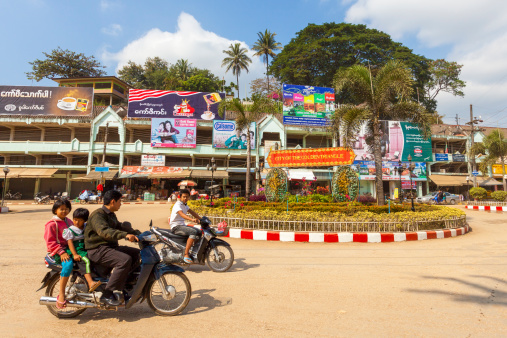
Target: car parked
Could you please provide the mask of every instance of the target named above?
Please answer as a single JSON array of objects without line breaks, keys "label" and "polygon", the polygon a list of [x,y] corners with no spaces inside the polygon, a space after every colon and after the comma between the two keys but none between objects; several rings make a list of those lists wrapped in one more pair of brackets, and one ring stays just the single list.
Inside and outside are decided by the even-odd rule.
[{"label": "car parked", "polygon": [[[448,192],[444,192],[445,198],[446,199],[442,202],[444,203],[453,205],[460,201],[460,195],[452,194]],[[418,197],[416,200],[417,203],[434,203],[437,192],[433,192],[429,194],[421,197]]]}]

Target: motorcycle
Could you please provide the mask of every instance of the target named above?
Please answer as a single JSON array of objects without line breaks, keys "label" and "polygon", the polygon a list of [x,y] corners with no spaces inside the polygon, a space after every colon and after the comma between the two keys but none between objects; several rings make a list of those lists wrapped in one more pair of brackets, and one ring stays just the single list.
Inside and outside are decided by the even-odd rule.
[{"label": "motorcycle", "polygon": [[[192,264],[207,265],[213,272],[225,272],[229,270],[234,261],[234,253],[229,243],[217,238],[217,234],[215,230],[210,227],[211,221],[206,217],[202,217],[200,223],[202,231],[202,235],[200,239],[196,241],[190,251],[190,257],[194,260]],[[188,237],[174,234],[168,229],[162,229],[154,227],[153,231],[159,237],[160,241],[154,245],[160,257],[171,257],[174,263],[183,266],[187,266],[190,264],[183,262],[184,254]]]},{"label": "motorcycle", "polygon": [[41,192],[35,194],[34,198],[34,202],[37,204],[49,204],[51,203],[51,199],[49,195],[44,196],[43,197]]},{"label": "motorcycle", "polygon": [[79,195],[79,203],[82,204],[94,203],[98,203],[98,199],[99,197],[90,193],[87,192],[89,191],[86,191]]},{"label": "motorcycle", "polygon": [[191,285],[182,268],[165,261],[159,256],[153,246],[159,239],[150,222],[150,230],[138,235],[141,261],[129,274],[122,294],[115,292],[115,297],[123,304],[116,307],[100,302],[101,293],[107,284],[110,273],[110,269],[97,265],[93,265],[92,278],[103,283],[93,292],[88,292],[89,288],[84,277],[75,266],[66,288],[66,295],[67,305],[63,310],[56,307],[57,295],[59,291],[61,264],[52,263],[52,259],[45,257],[46,266],[51,269],[42,280],[42,285],[37,291],[46,288],[45,295],[39,299],[39,305],[45,305],[52,314],[59,318],[73,318],[84,312],[88,308],[93,308],[101,310],[117,310],[121,307],[128,310],[137,302],[141,303],[146,300],[150,308],[159,315],[166,316],[173,316],[182,312],[189,302],[191,295]]},{"label": "motorcycle", "polygon": [[22,196],[22,194],[21,192],[11,193],[11,192],[9,189],[5,194],[5,199],[20,200]]}]

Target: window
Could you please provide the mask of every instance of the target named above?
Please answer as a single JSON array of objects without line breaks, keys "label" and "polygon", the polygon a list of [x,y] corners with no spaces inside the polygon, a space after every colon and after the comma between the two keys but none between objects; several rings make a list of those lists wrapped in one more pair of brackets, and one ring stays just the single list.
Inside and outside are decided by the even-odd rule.
[{"label": "window", "polygon": [[95,83],[95,89],[111,89],[111,82],[105,82],[103,83]]},{"label": "window", "polygon": [[113,84],[113,89],[123,94],[125,94],[125,89],[122,87],[114,83]]},{"label": "window", "polygon": [[77,87],[93,87],[93,83],[79,83],[78,82]]}]

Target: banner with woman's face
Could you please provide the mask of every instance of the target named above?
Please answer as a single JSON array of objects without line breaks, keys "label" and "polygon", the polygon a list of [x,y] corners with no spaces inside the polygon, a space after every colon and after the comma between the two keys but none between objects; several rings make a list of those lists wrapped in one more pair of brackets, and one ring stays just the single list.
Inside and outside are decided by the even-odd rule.
[{"label": "banner with woman's face", "polygon": [[196,148],[196,119],[154,118],[152,119],[151,134],[151,147],[185,148]]}]

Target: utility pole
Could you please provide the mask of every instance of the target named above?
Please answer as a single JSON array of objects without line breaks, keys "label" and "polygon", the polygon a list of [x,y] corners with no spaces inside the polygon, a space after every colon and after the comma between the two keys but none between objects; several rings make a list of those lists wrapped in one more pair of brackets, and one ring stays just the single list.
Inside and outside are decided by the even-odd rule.
[{"label": "utility pole", "polygon": [[[475,124],[477,124],[481,122],[484,122],[479,118],[474,118],[473,115],[473,108],[471,103],[470,106],[470,121],[465,124],[469,124],[471,128],[471,136],[470,149],[472,149],[474,145]],[[476,165],[475,153],[472,157],[469,156],[469,160],[471,164],[472,172],[471,174],[473,182],[473,187],[477,187],[477,181],[476,176],[472,174],[473,172],[477,170]],[[468,152],[471,153],[473,152]]]},{"label": "utility pole", "polygon": [[[106,128],[105,132],[104,141],[103,154],[101,166],[104,167],[105,163],[106,153],[106,149],[108,134],[108,128],[109,122],[106,123]],[[103,184],[103,172],[101,172],[100,179],[100,184]]]}]

